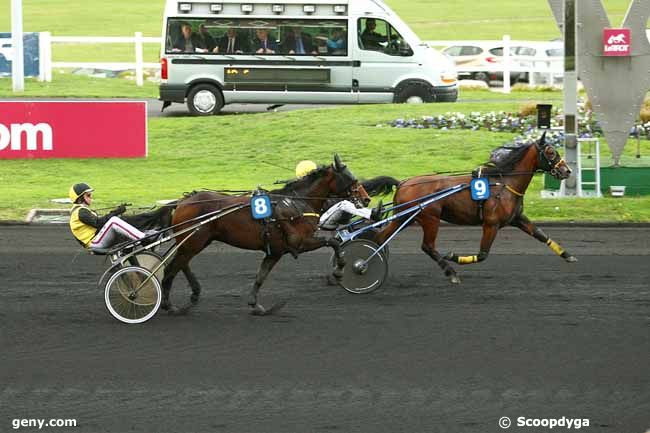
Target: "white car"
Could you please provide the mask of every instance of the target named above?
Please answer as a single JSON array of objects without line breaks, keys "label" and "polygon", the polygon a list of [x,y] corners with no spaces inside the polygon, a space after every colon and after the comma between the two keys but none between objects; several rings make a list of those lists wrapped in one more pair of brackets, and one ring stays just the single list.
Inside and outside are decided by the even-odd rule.
[{"label": "white car", "polygon": [[[542,42],[536,41],[513,41],[510,50],[510,55],[514,57],[511,62],[513,70],[510,74],[511,82],[514,83],[518,81],[529,82],[529,73],[531,69],[535,69],[534,78],[534,83],[549,83],[549,78],[554,70],[556,75],[562,72],[563,45],[561,41]],[[468,43],[463,45],[454,45],[446,48],[442,51],[454,60],[459,71],[459,77],[484,81],[488,84],[492,81],[503,81],[503,75],[502,71],[495,71],[492,67],[501,65],[503,61],[503,45],[494,43]],[[472,71],[463,71],[463,67],[470,67]],[[477,68],[486,68],[477,72]]]}]

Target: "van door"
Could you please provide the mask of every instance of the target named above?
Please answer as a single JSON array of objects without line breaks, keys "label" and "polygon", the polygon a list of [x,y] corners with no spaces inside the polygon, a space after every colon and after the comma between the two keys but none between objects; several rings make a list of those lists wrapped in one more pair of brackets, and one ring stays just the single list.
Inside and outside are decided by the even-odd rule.
[{"label": "van door", "polygon": [[393,88],[403,77],[413,73],[414,69],[420,66],[416,60],[413,50],[395,28],[388,21],[378,18],[365,17],[357,19],[356,55],[357,64],[354,70],[354,77],[359,89],[359,103],[377,103],[392,102],[394,97]]}]

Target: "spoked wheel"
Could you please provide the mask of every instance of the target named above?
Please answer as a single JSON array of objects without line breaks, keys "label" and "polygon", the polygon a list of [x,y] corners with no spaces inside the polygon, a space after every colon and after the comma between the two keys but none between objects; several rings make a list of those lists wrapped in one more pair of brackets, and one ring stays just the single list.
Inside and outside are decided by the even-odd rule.
[{"label": "spoked wheel", "polygon": [[[162,263],[163,259],[160,255],[152,251],[145,251],[138,253],[126,260],[127,264],[133,266],[139,266],[144,268],[152,272],[157,268],[160,263]],[[159,282],[163,282],[164,272],[164,266],[162,266],[155,272],[155,276]]]},{"label": "spoked wheel", "polygon": [[388,262],[386,257],[380,252],[376,254],[368,262],[368,258],[378,249],[378,245],[368,240],[355,239],[343,245],[342,250],[346,264],[343,270],[343,277],[339,280],[339,284],[346,290],[351,293],[358,294],[367,294],[381,287],[387,276],[388,272]]},{"label": "spoked wheel", "polygon": [[129,266],[117,270],[108,280],[105,290],[105,301],[107,308],[113,317],[125,323],[143,323],[155,315],[160,306],[162,297],[160,284],[156,277],[152,275],[151,271],[139,266]]},{"label": "spoked wheel", "polygon": [[[147,250],[136,254],[123,261],[123,259],[115,263],[108,269],[103,274],[98,283],[98,287],[105,287],[108,280],[116,271],[126,266],[139,266],[149,270],[154,271],[162,261],[163,259],[160,255],[152,251]],[[164,265],[155,273],[155,275],[159,282],[162,282],[164,275]]]}]

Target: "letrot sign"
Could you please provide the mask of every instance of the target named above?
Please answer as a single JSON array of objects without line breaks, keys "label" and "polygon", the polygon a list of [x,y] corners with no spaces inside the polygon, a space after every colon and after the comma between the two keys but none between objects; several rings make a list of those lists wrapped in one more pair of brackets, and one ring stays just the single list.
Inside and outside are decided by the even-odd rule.
[{"label": "letrot sign", "polygon": [[[580,0],[576,3],[577,36],[576,57],[579,73],[611,151],[614,162],[617,166],[629,137],[630,130],[639,114],[640,108],[650,84],[650,44],[646,35],[646,25],[650,16],[650,0],[632,0],[621,26],[617,28],[604,40],[605,29],[613,29],[601,0]],[[548,0],[558,25],[562,28],[564,24],[563,0]],[[609,53],[618,53],[614,56],[603,52],[605,45],[613,47]],[[623,45],[627,45],[627,54],[623,54]]]},{"label": "letrot sign", "polygon": [[39,158],[120,158],[143,157],[147,156],[147,135],[146,102],[115,102],[111,101],[103,102],[21,102],[0,102],[0,159]]},{"label": "letrot sign", "polygon": [[630,43],[631,38],[630,35],[630,29],[626,28],[603,28],[603,56],[628,56],[631,54]]}]

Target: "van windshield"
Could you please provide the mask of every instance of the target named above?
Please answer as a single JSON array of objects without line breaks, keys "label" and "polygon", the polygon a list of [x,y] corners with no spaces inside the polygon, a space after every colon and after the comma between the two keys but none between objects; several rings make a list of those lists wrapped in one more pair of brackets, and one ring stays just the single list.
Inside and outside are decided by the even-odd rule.
[{"label": "van windshield", "polygon": [[165,45],[165,52],[169,54],[178,53],[193,53],[231,55],[242,55],[329,56],[348,56],[347,20],[323,20],[289,19],[278,20],[266,19],[241,19],[231,18],[211,19],[193,19],[171,18],[168,21]]}]

